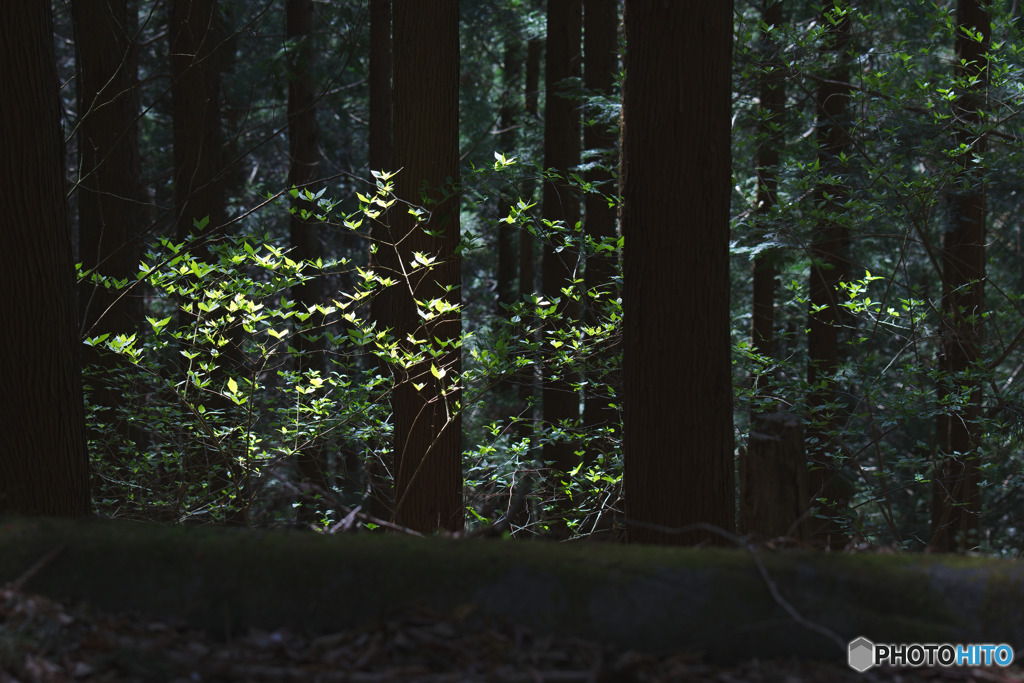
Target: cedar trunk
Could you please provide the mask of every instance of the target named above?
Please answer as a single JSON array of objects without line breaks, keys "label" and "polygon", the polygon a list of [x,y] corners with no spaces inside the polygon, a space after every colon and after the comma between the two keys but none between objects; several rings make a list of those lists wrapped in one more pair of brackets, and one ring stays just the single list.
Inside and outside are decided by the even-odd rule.
[{"label": "cedar trunk", "polygon": [[[78,67],[78,86],[80,177],[78,188],[80,258],[83,268],[113,278],[124,279],[134,275],[138,267],[139,245],[136,222],[138,162],[136,117],[137,111],[127,5],[125,0],[73,0],[71,6],[74,19]],[[133,333],[141,315],[138,300],[128,292],[97,287],[85,280],[80,291],[81,324],[85,335]]]},{"label": "cedar trunk", "polygon": [[[766,220],[776,203],[778,182],[777,169],[781,144],[781,119],[785,106],[785,94],[783,70],[778,56],[780,47],[771,39],[771,32],[765,31],[761,38],[765,48],[762,67],[764,71],[759,83],[760,117],[755,163],[755,171],[757,179],[756,212],[758,217]],[[775,266],[776,250],[772,249],[758,254],[753,265],[752,344],[755,351],[762,356],[771,357],[774,352],[774,307],[776,270]],[[780,27],[783,19],[782,3],[775,0],[762,0],[762,21],[766,27]]]},{"label": "cedar trunk", "polygon": [[[611,170],[618,165],[618,127],[597,120],[584,127],[583,147],[595,156],[588,160],[599,163],[586,173],[586,180],[594,184],[597,191],[586,194],[583,227],[588,240],[596,244],[616,236],[617,209],[606,200],[604,195],[613,195],[617,190]],[[584,0],[584,84],[588,91],[610,97],[613,92],[615,76],[618,72],[618,0]],[[615,378],[610,371],[614,364],[616,348],[603,348],[595,355],[584,393],[584,427],[593,435],[593,430],[610,427],[618,421],[618,411],[613,407]],[[602,301],[614,296],[614,279],[619,271],[616,252],[599,251],[588,255],[584,273],[584,283],[588,296],[584,299],[588,308],[594,303],[591,294],[600,293]],[[611,445],[607,439],[592,440],[585,454],[587,465],[593,463],[600,449],[608,449]],[[592,324],[598,322],[593,310],[588,310],[587,321]]]},{"label": "cedar trunk", "polygon": [[[369,9],[370,35],[369,58],[369,170],[391,172],[396,170],[393,163],[392,82],[392,39],[391,0],[370,0]],[[380,519],[390,519],[393,515],[393,487],[389,477],[394,465],[393,455],[378,445],[376,457],[369,464],[367,470],[371,514]],[[376,249],[369,254],[371,267],[383,276],[397,279],[398,269],[394,243],[386,212],[371,224],[372,242]],[[378,329],[393,327],[392,314],[393,287],[375,293],[370,305],[371,317]],[[388,373],[386,365],[382,361],[381,370]]]},{"label": "cedar trunk", "polygon": [[[503,58],[503,101],[499,111],[499,123],[501,132],[498,138],[498,150],[509,157],[516,156],[517,130],[521,116],[522,46],[518,35],[508,35],[506,39]],[[515,226],[500,222],[496,226],[498,259],[496,274],[496,290],[497,296],[495,313],[500,317],[517,300],[516,275],[519,257]],[[502,201],[514,205],[519,196],[502,196]]]},{"label": "cedar trunk", "polygon": [[[536,400],[539,370],[539,353],[526,351],[530,363],[523,366],[517,373],[519,407],[522,420],[517,429],[517,439],[528,439],[532,436],[539,412]],[[524,70],[524,124],[537,119],[540,72],[544,43],[540,38],[531,38],[527,43]],[[529,230],[522,229],[519,234],[518,291],[520,301],[537,293],[537,241]],[[524,184],[523,194],[525,201],[532,202],[535,194],[535,186],[532,181]],[[530,453],[529,460],[537,457]]]},{"label": "cedar trunk", "polygon": [[622,154],[624,259],[624,482],[630,542],[681,544],[725,541],[704,529],[678,532],[684,526],[704,522],[732,532],[735,514],[729,297],[729,199],[731,184],[730,115],[733,2],[685,3],[653,3],[646,0],[626,0],[626,43]]},{"label": "cedar trunk", "polygon": [[88,514],[90,503],[85,428],[80,376],[79,344],[71,247],[69,211],[64,186],[64,152],[50,2],[9,2],[0,4],[0,120],[0,174],[6,185],[0,196],[0,213],[4,218],[5,245],[0,258],[0,289],[4,294],[0,319],[4,320],[3,350],[0,359],[0,444],[0,514],[11,513],[75,516]]},{"label": "cedar trunk", "polygon": [[209,223],[203,234],[211,236],[225,224],[222,138],[220,116],[221,90],[221,34],[216,0],[170,0],[168,30],[169,34],[172,101],[174,164],[174,195],[178,240],[195,233],[194,222],[209,217]]},{"label": "cedar trunk", "polygon": [[[77,53],[79,182],[78,186],[79,256],[83,269],[110,278],[133,282],[138,268],[140,244],[137,220],[139,164],[136,118],[139,112],[134,88],[135,72],[128,7],[125,0],[75,0],[71,3]],[[139,447],[141,434],[133,434],[115,413],[126,401],[121,389],[111,383],[110,373],[117,365],[117,355],[92,347],[83,347],[82,363],[107,371],[91,375],[89,398],[96,411],[95,424],[113,426],[105,429],[90,427],[89,438],[104,449],[103,457],[112,465],[120,450],[132,442]],[[83,336],[134,334],[142,314],[138,288],[115,289],[97,285],[88,278],[82,280],[79,289],[79,320]]]},{"label": "cedar trunk", "polygon": [[[991,19],[978,0],[960,0],[958,4],[956,40],[957,76],[972,83],[960,93],[954,107],[957,145],[967,145],[969,151],[960,156],[955,185],[948,198],[949,229],[945,233],[942,254],[943,308],[944,320],[941,338],[940,365],[953,390],[965,385],[971,390],[966,406],[938,418],[938,438],[941,454],[933,486],[931,550],[947,552],[972,550],[978,545],[980,504],[978,494],[980,476],[977,448],[982,385],[976,380],[964,381],[962,377],[978,360],[983,331],[986,222],[986,199],[983,168],[980,162],[986,147],[986,138],[974,128],[981,122],[988,81],[986,54],[991,36]],[[981,33],[983,41],[975,41],[968,33]]]},{"label": "cedar trunk", "polygon": [[[396,179],[396,196],[429,212],[426,221],[420,224],[405,210],[394,211],[391,227],[397,239],[398,265],[406,274],[393,293],[392,312],[396,334],[404,344],[410,334],[439,354],[405,368],[396,368],[396,385],[393,392],[396,522],[425,533],[441,528],[459,531],[464,523],[461,458],[461,414],[459,410],[460,349],[456,343],[461,334],[461,317],[457,310],[445,313],[426,323],[420,314],[432,299],[460,305],[460,261],[455,251],[460,238],[458,193],[449,183],[457,181],[459,170],[458,130],[459,12],[458,0],[393,0],[393,41],[394,163],[401,171]],[[437,257],[437,266],[412,269],[416,252]]]},{"label": "cedar trunk", "polygon": [[842,421],[834,378],[839,365],[840,351],[839,326],[841,322],[838,294],[839,282],[849,279],[848,245],[849,233],[843,214],[847,197],[845,188],[833,179],[841,178],[844,172],[841,156],[850,149],[847,123],[850,94],[848,61],[845,54],[850,38],[850,21],[846,15],[832,22],[827,15],[842,8],[832,0],[823,0],[824,23],[829,27],[825,58],[833,60],[833,65],[827,72],[816,93],[818,159],[824,179],[814,189],[814,206],[819,207],[820,217],[812,240],[809,291],[811,310],[808,323],[808,382],[813,389],[808,398],[812,418],[807,430],[809,444],[816,444],[809,454],[811,465],[809,488],[812,499],[817,502],[818,515],[812,526],[812,541],[819,545],[830,548],[842,548],[847,541],[840,522],[847,504],[845,491],[834,458],[843,447],[837,437]]},{"label": "cedar trunk", "polygon": [[[307,190],[316,178],[319,162],[317,142],[316,97],[312,72],[315,54],[312,43],[313,19],[313,0],[286,0],[286,36],[293,47],[288,56],[288,127],[290,162],[288,187]],[[321,278],[315,277],[291,287],[292,296],[301,311],[312,311],[309,321],[311,328],[306,334],[299,333],[294,338],[296,370],[300,373],[321,372],[323,368],[322,316],[316,313],[315,306],[321,303]],[[290,219],[291,258],[297,261],[315,261],[322,255],[317,221],[310,215],[303,219],[302,210],[314,215],[316,203],[303,200],[300,195],[293,203],[293,212]],[[312,486],[327,492],[330,488],[321,446],[317,441],[302,446],[298,455],[298,468],[304,487]],[[300,511],[307,519],[311,510],[304,506]]]},{"label": "cedar trunk", "polygon": [[[544,123],[544,166],[564,175],[579,164],[581,148],[581,116],[576,102],[562,93],[566,79],[580,77],[581,67],[582,9],[581,0],[549,0],[547,11],[547,50],[545,80],[546,104]],[[556,366],[556,351],[551,344],[545,343],[543,371],[543,419],[547,425],[569,422],[571,427],[580,418],[580,397],[572,385],[577,378],[567,374],[566,368]],[[569,246],[559,252],[547,242],[543,247],[542,266],[542,292],[549,301],[559,301],[559,325],[564,326],[578,315],[577,306],[561,289],[570,286],[577,267],[578,250]],[[543,189],[542,212],[545,220],[562,222],[566,231],[576,234],[576,224],[582,219],[579,194],[565,182],[546,182]],[[576,444],[565,440],[543,445],[543,458],[554,470],[553,474],[556,479],[573,468],[577,462]],[[567,235],[556,238],[558,242],[568,241]]]}]

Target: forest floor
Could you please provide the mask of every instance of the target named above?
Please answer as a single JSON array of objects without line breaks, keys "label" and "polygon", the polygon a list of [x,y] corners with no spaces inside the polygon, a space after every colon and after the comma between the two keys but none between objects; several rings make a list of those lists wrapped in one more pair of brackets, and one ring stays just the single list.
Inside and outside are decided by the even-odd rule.
[{"label": "forest floor", "polygon": [[311,637],[287,631],[256,631],[219,637],[140,614],[102,614],[84,605],[63,604],[42,596],[25,593],[10,584],[0,589],[0,683],[83,681],[337,681],[363,682],[424,681],[574,682],[579,681],[684,681],[810,683],[901,681],[1024,682],[1024,668],[875,669],[860,675],[841,662],[751,661],[728,667],[702,663],[699,653],[676,652],[657,655],[617,650],[593,641],[537,635],[516,625],[490,622],[485,628],[466,614],[438,614],[410,609],[341,633]]}]

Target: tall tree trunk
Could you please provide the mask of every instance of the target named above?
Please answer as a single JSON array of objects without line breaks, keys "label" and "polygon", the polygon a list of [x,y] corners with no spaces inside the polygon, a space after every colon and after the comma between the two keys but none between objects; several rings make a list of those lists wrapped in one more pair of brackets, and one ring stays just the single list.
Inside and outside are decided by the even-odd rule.
[{"label": "tall tree trunk", "polygon": [[[521,97],[522,63],[522,46],[517,32],[509,31],[504,49],[503,62],[503,84],[504,94],[499,113],[499,124],[501,131],[498,141],[499,151],[509,156],[515,156],[517,141],[517,129],[522,114]],[[496,314],[500,316],[517,300],[516,275],[519,257],[515,226],[501,222],[497,224],[497,245],[498,259],[496,275]],[[514,204],[520,197],[503,196],[503,200]]]},{"label": "tall tree trunk", "polygon": [[[199,238],[191,250],[198,260],[213,261],[210,247],[226,230],[226,177],[221,120],[222,89],[221,76],[225,46],[223,26],[218,0],[169,0],[168,32],[171,76],[174,197],[177,240],[195,236]],[[215,506],[225,511],[227,523],[247,524],[248,502],[247,472],[230,453],[231,444],[225,440],[218,444],[209,444],[207,452],[193,458],[198,474],[209,479]],[[231,374],[242,366],[244,358],[241,348],[241,326],[236,324],[220,332],[228,342],[221,347],[214,343],[200,342],[199,353],[215,362],[210,385],[220,389]],[[229,420],[235,408],[228,399],[216,393],[207,393],[202,401]],[[227,312],[221,307],[207,315],[212,323],[221,324]]]},{"label": "tall tree trunk", "polygon": [[[782,47],[776,44],[770,31],[764,31],[761,36],[763,72],[759,84],[760,116],[755,163],[755,171],[757,178],[756,215],[763,220],[770,214],[776,204],[778,182],[777,173],[781,143],[780,125],[785,106],[784,74],[779,56]],[[771,357],[774,352],[774,306],[776,269],[775,264],[776,250],[762,252],[754,258],[753,270],[752,343],[754,350],[762,356]],[[762,21],[766,27],[780,28],[783,18],[782,3],[777,0],[762,0]]]},{"label": "tall tree trunk", "polygon": [[[618,165],[618,130],[616,126],[592,121],[583,130],[583,146],[587,151],[601,150],[600,156],[588,160],[599,164],[585,173],[585,179],[593,184],[601,194],[591,192],[586,195],[583,227],[588,240],[597,243],[616,236],[617,211],[602,195],[615,193],[614,178],[611,169]],[[619,30],[618,0],[584,0],[584,84],[588,91],[610,97],[613,92],[615,77],[618,73]],[[613,407],[614,397],[609,385],[614,381],[608,371],[613,363],[616,349],[607,348],[595,355],[584,393],[584,428],[591,430],[610,426],[618,420],[618,411]],[[613,292],[614,278],[618,272],[617,254],[604,251],[588,255],[584,272],[584,284],[588,295],[584,300],[588,310],[588,322],[598,321],[590,307],[592,300],[589,294],[600,293],[605,299]],[[592,440],[584,456],[588,464],[593,462],[601,448],[608,448],[609,444]]]},{"label": "tall tree trunk", "polygon": [[[536,400],[539,370],[539,353],[528,352],[530,363],[523,366],[517,374],[518,394],[521,421],[516,435],[519,440],[529,439],[533,435],[538,419],[539,410]],[[524,69],[524,126],[536,120],[539,112],[538,106],[541,65],[545,43],[539,38],[532,38],[527,41]],[[524,228],[519,234],[518,291],[520,301],[537,293],[537,245],[533,234]],[[529,180],[524,186],[523,194],[526,201],[532,202],[535,194],[535,184]],[[524,459],[533,461],[537,456],[530,452]]]},{"label": "tall tree trunk", "polygon": [[829,28],[825,53],[835,63],[827,72],[816,93],[818,155],[821,172],[831,180],[819,182],[813,193],[814,204],[822,214],[810,248],[812,259],[809,284],[810,312],[808,326],[808,381],[813,390],[808,398],[812,421],[807,430],[811,461],[809,490],[820,515],[812,523],[811,538],[816,544],[832,548],[841,548],[847,543],[840,521],[846,507],[845,492],[833,457],[842,447],[835,436],[841,425],[841,415],[836,404],[838,397],[834,381],[840,358],[838,282],[849,279],[848,246],[848,228],[844,221],[845,187],[830,179],[841,177],[844,172],[840,157],[850,149],[847,122],[850,95],[848,61],[845,54],[850,38],[850,22],[845,1],[823,0],[823,20]]},{"label": "tall tree trunk", "polygon": [[[139,164],[136,117],[139,111],[135,94],[135,63],[132,57],[131,26],[126,0],[72,0],[78,68],[78,143],[80,177],[78,187],[80,258],[84,270],[110,278],[133,282],[138,268],[140,245],[137,220]],[[85,336],[133,334],[141,317],[140,297],[130,290],[108,288],[84,278],[79,289],[80,328]],[[132,438],[113,412],[125,402],[121,389],[110,385],[110,378],[104,374],[93,377],[90,398],[98,413],[97,423],[118,426],[115,430],[91,430],[89,436],[95,444],[104,443],[107,459],[115,459],[121,446]],[[110,371],[116,366],[116,355],[98,352],[94,346],[83,348],[83,362]]]},{"label": "tall tree trunk", "polygon": [[[286,37],[292,46],[288,56],[288,116],[290,163],[288,187],[303,191],[316,180],[319,161],[317,142],[316,98],[312,71],[315,53],[312,43],[313,19],[313,0],[286,0]],[[322,316],[317,314],[314,307],[321,304],[321,281],[318,274],[314,278],[292,287],[292,296],[300,310],[311,310],[310,321],[312,328],[307,334],[297,334],[294,339],[296,371],[302,374],[323,371]],[[305,201],[299,196],[293,203],[293,212],[290,218],[291,257],[297,261],[315,261],[322,255],[317,221],[311,216],[303,218],[302,212],[315,213],[315,203]],[[298,455],[298,469],[304,485],[330,490],[322,446],[317,442],[304,445]],[[306,518],[312,510],[303,505]]]},{"label": "tall tree trunk", "polygon": [[[369,167],[371,171],[392,172],[396,170],[393,159],[392,56],[392,13],[391,0],[370,0],[369,97]],[[371,514],[380,519],[390,519],[393,514],[394,501],[392,484],[388,475],[394,471],[394,453],[377,447],[377,455],[367,468]],[[394,240],[386,213],[372,223],[371,232],[374,249],[369,256],[371,266],[385,276],[395,279],[399,273]],[[394,287],[375,293],[370,305],[371,316],[378,329],[393,327],[392,302]],[[388,370],[382,362],[382,370]]]},{"label": "tall tree trunk", "polygon": [[[579,164],[581,145],[581,116],[576,102],[561,93],[567,79],[581,76],[582,0],[549,0],[547,10],[546,70],[545,75],[546,108],[544,119],[544,167],[566,174]],[[567,369],[555,365],[557,353],[552,344],[545,343],[542,396],[544,423],[552,425],[579,420],[580,397],[572,385],[575,378],[567,375]],[[569,285],[575,274],[578,250],[570,246],[558,252],[549,244],[544,244],[542,261],[542,292],[549,301],[559,300],[559,319],[563,327],[578,314],[577,307],[561,290]],[[562,222],[568,234],[575,236],[576,226],[581,217],[579,194],[566,183],[546,182],[543,189],[542,212],[545,220]],[[543,458],[553,469],[553,475],[557,480],[574,467],[578,459],[575,454],[576,444],[563,440],[544,444]]]},{"label": "tall tree trunk", "polygon": [[369,156],[370,169],[380,171],[394,171],[393,164],[392,111],[392,13],[391,0],[370,0],[370,70],[369,93],[370,115]]},{"label": "tall tree trunk", "polygon": [[622,155],[624,259],[624,482],[630,542],[678,544],[725,541],[708,531],[670,532],[693,523],[708,523],[732,532],[735,514],[729,295],[729,199],[731,186],[730,113],[733,2],[653,3],[646,0],[626,0],[626,44]]},{"label": "tall tree trunk", "polygon": [[65,193],[64,152],[51,9],[49,2],[0,3],[0,119],[0,174],[6,185],[0,196],[0,213],[3,217],[5,242],[0,259],[0,291],[4,293],[0,316],[4,322],[3,351],[0,355],[0,373],[4,388],[0,395],[0,514],[9,513],[75,516],[88,514],[90,505],[84,410],[81,391],[79,342],[71,248],[69,211]]},{"label": "tall tree trunk", "polygon": [[[393,33],[394,163],[401,171],[396,179],[396,195],[415,206],[423,206],[424,193],[428,200],[429,219],[419,224],[408,211],[395,211],[391,225],[398,242],[398,265],[407,272],[393,296],[393,319],[398,338],[404,342],[412,334],[439,355],[399,371],[392,401],[394,428],[396,522],[419,531],[459,530],[464,523],[461,459],[461,421],[459,381],[461,368],[460,349],[455,345],[461,334],[460,297],[460,261],[455,250],[460,240],[459,199],[456,189],[445,184],[459,176],[458,122],[459,38],[459,0],[393,0]],[[418,310],[434,299],[457,307],[425,323]],[[437,258],[437,265],[427,268],[410,269],[418,252]]]},{"label": "tall tree trunk", "polygon": [[[957,144],[967,146],[960,158],[955,183],[948,200],[949,229],[945,233],[942,253],[943,307],[944,319],[941,337],[940,365],[949,383],[948,390],[965,385],[963,375],[978,361],[983,329],[986,225],[986,199],[982,161],[987,140],[976,128],[982,121],[988,84],[987,53],[991,37],[991,19],[980,0],[958,0],[955,44],[957,59],[956,74],[963,84],[954,106]],[[980,504],[978,494],[980,475],[977,453],[981,396],[981,384],[976,380],[969,380],[970,397],[965,406],[938,419],[939,443],[942,452],[933,487],[931,549],[944,552],[972,550],[978,545]]]},{"label": "tall tree trunk", "polygon": [[[123,279],[134,275],[138,267],[139,244],[136,221],[138,163],[136,118],[137,112],[126,0],[73,0],[71,6],[74,18],[79,77],[78,81],[80,178],[78,189],[81,259],[83,267],[109,277]],[[80,306],[83,330],[86,335],[132,333],[141,317],[137,298],[87,283],[82,286]]]},{"label": "tall tree trunk", "polygon": [[220,43],[224,39],[218,27],[218,4],[216,0],[170,0],[168,25],[170,52],[174,161],[174,197],[178,240],[195,233],[194,223],[209,218],[208,227],[201,233],[212,238],[225,224],[222,136],[220,117],[221,91]]}]

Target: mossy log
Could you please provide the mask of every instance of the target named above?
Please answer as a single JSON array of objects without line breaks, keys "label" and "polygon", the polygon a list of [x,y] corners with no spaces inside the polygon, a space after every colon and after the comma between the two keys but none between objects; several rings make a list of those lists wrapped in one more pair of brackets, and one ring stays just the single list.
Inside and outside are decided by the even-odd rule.
[{"label": "mossy log", "polygon": [[343,631],[412,605],[446,613],[473,610],[473,618],[500,618],[543,632],[577,636],[644,651],[692,650],[725,662],[754,657],[793,656],[822,659],[845,658],[845,642],[862,635],[876,642],[1007,642],[1019,650],[1024,646],[1024,565],[1005,560],[943,556],[813,553],[792,551],[752,554],[744,550],[670,548],[603,544],[564,544],[491,540],[423,539],[370,535],[323,536],[312,533],[169,527],[127,522],[0,519],[0,584],[15,581],[42,558],[59,548],[60,552],[26,580],[22,589],[59,599],[81,601],[105,611],[135,610],[161,617],[172,617],[219,634],[286,627],[316,633]]}]

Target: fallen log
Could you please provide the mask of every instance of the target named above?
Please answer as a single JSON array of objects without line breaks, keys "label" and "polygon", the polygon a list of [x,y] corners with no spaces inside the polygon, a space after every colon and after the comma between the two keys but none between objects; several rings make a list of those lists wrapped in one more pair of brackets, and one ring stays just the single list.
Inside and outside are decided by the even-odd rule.
[{"label": "fallen log", "polygon": [[1009,560],[944,556],[814,553],[577,544],[361,535],[322,536],[315,533],[174,527],[106,520],[75,521],[32,518],[0,519],[0,584],[22,581],[18,588],[62,600],[82,601],[99,610],[140,612],[183,620],[186,624],[228,637],[253,629],[289,628],[310,633],[329,633],[354,628],[393,611],[415,606],[446,613],[472,613],[471,618],[507,620],[541,633],[574,636],[646,652],[696,651],[717,662],[793,656],[816,659],[845,659],[847,643],[861,635],[877,643],[1008,643],[1019,651],[1024,645],[1024,566]]}]

